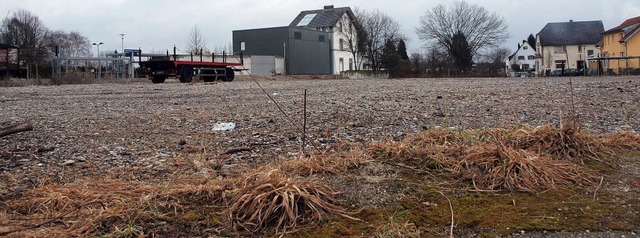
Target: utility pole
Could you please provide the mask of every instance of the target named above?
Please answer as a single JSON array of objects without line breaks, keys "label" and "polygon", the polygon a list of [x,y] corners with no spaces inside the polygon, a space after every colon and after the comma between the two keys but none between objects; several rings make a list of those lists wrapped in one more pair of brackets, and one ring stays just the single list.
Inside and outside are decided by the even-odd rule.
[{"label": "utility pole", "polygon": [[[121,50],[122,58],[124,58],[125,57],[124,52],[124,36],[127,34],[122,33],[118,35],[122,36],[121,37]],[[124,59],[122,62],[122,77],[125,78],[126,78],[125,70]]]}]

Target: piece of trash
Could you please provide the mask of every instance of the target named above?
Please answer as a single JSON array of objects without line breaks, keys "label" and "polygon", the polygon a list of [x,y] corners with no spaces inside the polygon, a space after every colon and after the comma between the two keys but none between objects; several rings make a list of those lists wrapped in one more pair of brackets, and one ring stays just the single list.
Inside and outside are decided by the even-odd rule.
[{"label": "piece of trash", "polygon": [[216,123],[212,129],[212,131],[232,131],[235,129],[236,125],[235,123]]}]

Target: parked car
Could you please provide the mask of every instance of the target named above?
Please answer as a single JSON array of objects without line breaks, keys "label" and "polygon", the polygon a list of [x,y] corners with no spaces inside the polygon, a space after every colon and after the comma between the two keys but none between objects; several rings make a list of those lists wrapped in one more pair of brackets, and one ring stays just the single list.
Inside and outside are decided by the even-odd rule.
[{"label": "parked car", "polygon": [[551,71],[548,76],[551,77],[559,77],[563,76],[562,70],[553,70],[555,71]]},{"label": "parked car", "polygon": [[583,76],[584,74],[584,70],[582,69],[579,70],[570,68],[568,69],[564,69],[564,73],[561,69],[555,70],[550,72],[549,76],[552,77],[571,76]]},{"label": "parked car", "polygon": [[526,71],[524,72],[516,72],[514,75],[514,77],[535,77],[535,73],[533,72]]}]

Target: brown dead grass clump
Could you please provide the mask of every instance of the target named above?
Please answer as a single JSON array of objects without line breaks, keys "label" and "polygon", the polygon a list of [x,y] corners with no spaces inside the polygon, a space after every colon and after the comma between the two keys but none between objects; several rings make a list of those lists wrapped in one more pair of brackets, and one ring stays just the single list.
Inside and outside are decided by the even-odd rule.
[{"label": "brown dead grass clump", "polygon": [[369,148],[372,157],[381,160],[390,160],[412,165],[425,169],[443,171],[451,174],[465,181],[471,181],[475,189],[486,190],[503,189],[514,191],[536,192],[562,185],[588,186],[594,184],[594,179],[587,167],[583,166],[587,160],[607,165],[607,159],[614,155],[613,149],[635,149],[640,147],[640,137],[630,132],[612,134],[599,137],[588,133],[576,121],[570,121],[560,128],[548,125],[534,128],[524,127],[501,129],[460,130],[450,129],[433,129],[400,142],[385,142],[373,143]]},{"label": "brown dead grass clump", "polygon": [[464,179],[472,182],[476,190],[483,189],[505,189],[511,191],[540,192],[538,191],[554,188],[558,185],[585,185],[593,183],[591,177],[575,164],[568,161],[559,160],[555,160],[547,156],[541,156],[523,149],[515,149],[511,147],[488,145],[472,147],[465,156],[460,157],[458,163],[452,164],[449,170],[457,174]]},{"label": "brown dead grass clump", "polygon": [[640,150],[640,136],[632,132],[616,132],[618,133],[613,133],[602,135],[600,138],[600,140],[605,147],[611,148],[627,150]]},{"label": "brown dead grass clump", "polygon": [[283,231],[292,230],[300,223],[315,224],[328,214],[335,214],[357,220],[349,216],[347,211],[337,205],[334,197],[337,193],[322,183],[309,178],[301,179],[292,178],[279,169],[274,169],[269,171],[256,173],[249,176],[239,185],[235,195],[232,199],[233,203],[230,208],[229,216],[236,228],[243,228],[252,232],[258,232],[267,227],[274,227]]},{"label": "brown dead grass clump", "polygon": [[291,160],[288,160],[280,164],[280,169],[290,175],[309,176],[316,174],[331,174],[333,175],[346,173],[348,169],[354,168],[372,161],[370,154],[360,147],[353,147],[347,144],[339,145],[338,150],[330,151],[319,154],[312,154],[307,157],[303,155]]},{"label": "brown dead grass clump", "polygon": [[53,234],[65,234],[61,236],[77,236],[81,237],[105,235],[124,236],[135,236],[142,235],[147,232],[143,226],[159,222],[180,220],[187,214],[194,211],[201,211],[202,207],[223,206],[225,186],[214,183],[202,183],[202,181],[188,180],[174,181],[170,183],[148,185],[134,182],[111,179],[81,181],[72,185],[64,185],[52,184],[43,186],[30,190],[20,199],[8,201],[0,212],[0,216],[4,221],[0,228],[0,236],[11,235],[16,237],[31,236],[41,237]]},{"label": "brown dead grass clump", "polygon": [[569,121],[569,123],[560,128],[547,125],[531,129],[527,128],[514,131],[504,138],[505,143],[511,147],[524,149],[537,154],[554,156],[554,158],[568,160],[578,163],[584,163],[585,159],[589,159],[604,162],[601,157],[612,155],[613,151],[609,148],[605,147],[600,140],[596,136],[586,132],[579,124],[573,121]]}]

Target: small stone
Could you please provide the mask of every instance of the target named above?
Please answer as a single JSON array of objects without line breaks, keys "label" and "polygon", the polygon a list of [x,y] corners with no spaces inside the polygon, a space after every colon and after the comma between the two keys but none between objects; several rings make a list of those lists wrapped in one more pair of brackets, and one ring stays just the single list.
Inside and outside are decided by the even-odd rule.
[{"label": "small stone", "polygon": [[63,162],[63,166],[69,166],[75,164],[75,161],[73,160],[67,160]]}]

